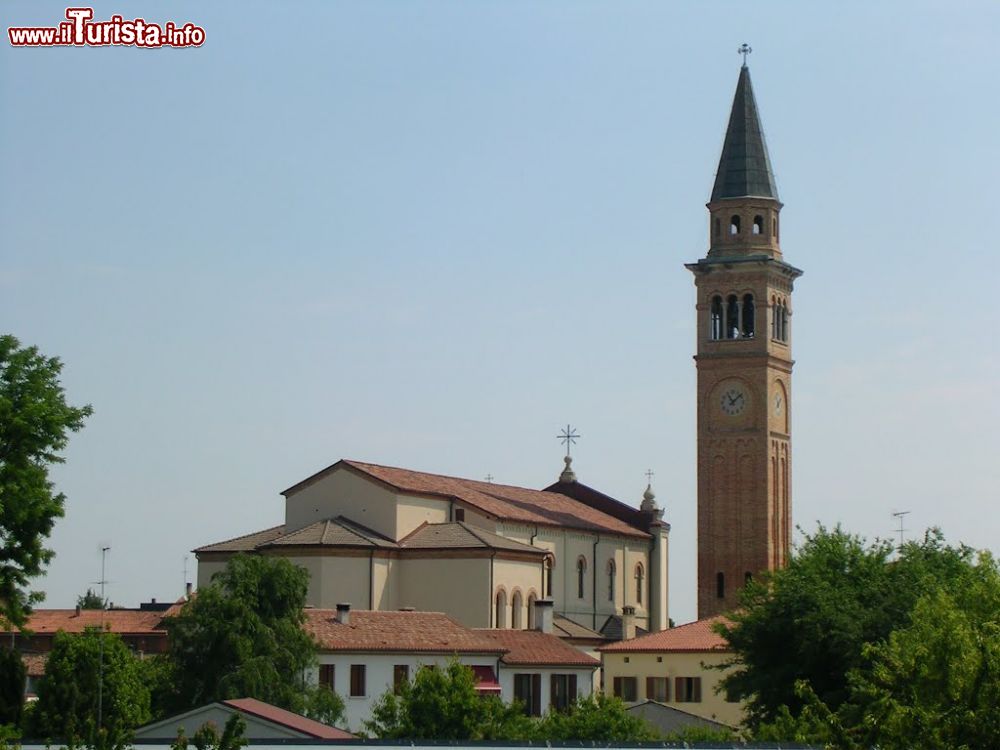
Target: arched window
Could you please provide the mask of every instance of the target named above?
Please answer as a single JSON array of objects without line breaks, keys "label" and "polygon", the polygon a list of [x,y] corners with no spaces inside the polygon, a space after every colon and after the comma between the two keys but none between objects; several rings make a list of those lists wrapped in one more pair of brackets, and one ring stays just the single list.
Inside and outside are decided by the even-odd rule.
[{"label": "arched window", "polygon": [[719,340],[723,338],[723,301],[721,296],[716,295],[712,298],[710,314],[710,335],[712,340]]},{"label": "arched window", "polygon": [[505,590],[501,589],[496,593],[495,608],[495,628],[503,629],[507,627],[507,598]]},{"label": "arched window", "polygon": [[642,564],[640,563],[635,566],[636,596],[636,602],[641,605],[643,602],[644,578],[644,570]]},{"label": "arched window", "polygon": [[779,328],[778,335],[778,339],[781,341],[787,341],[787,323],[788,321],[787,306],[784,300],[780,304]]},{"label": "arched window", "polygon": [[608,601],[615,602],[615,592],[616,568],[614,559],[609,559],[607,566],[608,588]]},{"label": "arched window", "polygon": [[755,329],[755,308],[753,294],[745,294],[743,298],[742,311],[742,336],[745,338],[753,338]]},{"label": "arched window", "polygon": [[778,339],[779,327],[779,312],[778,303],[776,297],[772,296],[771,301],[771,339]]},{"label": "arched window", "polygon": [[730,235],[738,235],[740,232],[740,223],[741,223],[739,215],[732,215],[730,222]]},{"label": "arched window", "polygon": [[756,215],[753,221],[753,226],[752,233],[755,235],[760,235],[764,233],[764,220],[762,216]]},{"label": "arched window", "polygon": [[532,590],[529,594],[527,602],[527,628],[533,630],[536,628],[536,623],[535,604],[537,600],[536,594]]},{"label": "arched window", "polygon": [[555,561],[553,557],[550,556],[545,559],[544,565],[545,571],[545,595],[552,598],[553,586],[553,573]]},{"label": "arched window", "polygon": [[585,596],[585,583],[586,561],[582,556],[578,559],[576,568],[577,570],[577,580],[578,598],[583,599]]},{"label": "arched window", "polygon": [[512,596],[512,603],[511,607],[512,611],[511,623],[513,629],[523,629],[523,598],[521,592],[516,589]]},{"label": "arched window", "polygon": [[725,599],[725,578],[723,572],[718,572],[716,578],[717,598],[721,599]]},{"label": "arched window", "polygon": [[730,295],[727,299],[726,310],[725,337],[728,339],[734,339],[739,337],[740,314],[740,308],[739,301],[736,295]]}]

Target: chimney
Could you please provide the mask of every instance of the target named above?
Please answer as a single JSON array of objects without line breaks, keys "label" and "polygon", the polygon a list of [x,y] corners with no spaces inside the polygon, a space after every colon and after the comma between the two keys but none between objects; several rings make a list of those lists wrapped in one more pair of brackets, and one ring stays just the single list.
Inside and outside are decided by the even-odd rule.
[{"label": "chimney", "polygon": [[622,607],[622,640],[630,640],[636,637],[635,614],[635,606],[627,605]]},{"label": "chimney", "polygon": [[346,625],[350,625],[350,615],[351,603],[338,603],[336,606],[336,621],[341,624]]},{"label": "chimney", "polygon": [[192,595],[192,582],[186,582],[185,589],[185,598],[190,599]]},{"label": "chimney", "polygon": [[552,599],[542,599],[536,600],[534,604],[535,610],[535,629],[544,633],[552,634],[553,630],[553,620],[554,614],[553,609],[554,603]]},{"label": "chimney", "polygon": [[79,617],[81,614],[81,605],[77,604],[75,608],[75,616]]}]

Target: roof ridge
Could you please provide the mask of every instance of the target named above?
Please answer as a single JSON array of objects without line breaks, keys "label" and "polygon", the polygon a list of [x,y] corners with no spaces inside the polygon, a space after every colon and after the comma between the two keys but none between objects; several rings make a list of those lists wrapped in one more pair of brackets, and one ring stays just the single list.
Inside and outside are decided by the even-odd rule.
[{"label": "roof ridge", "polygon": [[268,528],[253,532],[251,532],[228,539],[223,540],[206,545],[202,545],[203,547],[214,546],[221,544],[225,544],[237,541],[278,529],[283,529],[287,524],[279,524]]},{"label": "roof ridge", "polygon": [[414,529],[399,540],[398,543],[400,546],[404,546],[406,541],[411,538],[421,530],[426,527],[430,525],[428,521],[424,520],[421,524]]}]

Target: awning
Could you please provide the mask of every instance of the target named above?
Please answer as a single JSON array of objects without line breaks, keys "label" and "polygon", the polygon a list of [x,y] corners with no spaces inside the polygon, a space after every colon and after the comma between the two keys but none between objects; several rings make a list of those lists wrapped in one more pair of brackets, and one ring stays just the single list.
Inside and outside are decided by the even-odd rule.
[{"label": "awning", "polygon": [[498,694],[502,691],[492,667],[486,666],[473,665],[471,666],[476,682],[475,689],[481,693]]}]

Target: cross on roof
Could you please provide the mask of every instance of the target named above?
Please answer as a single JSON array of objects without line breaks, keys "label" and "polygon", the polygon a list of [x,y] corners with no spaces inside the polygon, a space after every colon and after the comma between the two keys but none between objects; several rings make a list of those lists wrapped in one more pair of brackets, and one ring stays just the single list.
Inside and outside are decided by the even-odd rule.
[{"label": "cross on roof", "polygon": [[488,473],[485,478],[486,481],[491,483],[492,482],[494,478],[492,474]]},{"label": "cross on roof", "polygon": [[571,445],[576,443],[577,438],[582,437],[568,424],[557,437],[566,447],[566,454],[569,458],[571,451]]},{"label": "cross on roof", "polygon": [[743,55],[743,66],[746,67],[747,65],[747,58],[750,53],[752,53],[752,48],[747,43],[743,43],[738,50],[739,54]]},{"label": "cross on roof", "polygon": [[649,469],[644,473],[647,477],[649,483],[651,484],[652,477],[656,474],[650,469]]}]

